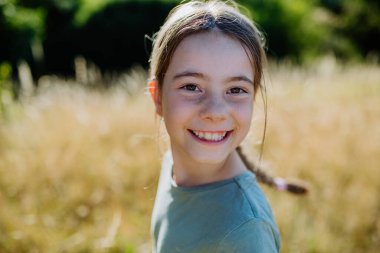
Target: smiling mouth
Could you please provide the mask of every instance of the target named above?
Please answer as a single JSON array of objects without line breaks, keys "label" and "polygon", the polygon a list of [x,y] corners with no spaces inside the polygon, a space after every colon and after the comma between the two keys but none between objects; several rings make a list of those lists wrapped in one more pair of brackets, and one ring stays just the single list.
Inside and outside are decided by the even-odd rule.
[{"label": "smiling mouth", "polygon": [[224,140],[229,136],[232,131],[205,131],[189,130],[190,133],[197,138],[203,141],[215,142],[219,142]]}]

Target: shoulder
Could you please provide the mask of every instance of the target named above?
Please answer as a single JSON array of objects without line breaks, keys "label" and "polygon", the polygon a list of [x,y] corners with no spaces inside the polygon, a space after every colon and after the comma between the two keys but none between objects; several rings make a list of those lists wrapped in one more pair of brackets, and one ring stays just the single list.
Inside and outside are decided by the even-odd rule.
[{"label": "shoulder", "polygon": [[279,236],[276,229],[273,228],[271,224],[266,221],[262,219],[253,218],[247,221],[236,228],[227,234],[221,241],[218,248],[217,252],[220,253],[226,252],[253,253],[274,253],[279,252],[280,242]]},{"label": "shoulder", "polygon": [[241,194],[246,202],[249,203],[250,209],[252,213],[253,218],[265,220],[270,222],[274,227],[275,225],[272,210],[270,205],[265,195],[259,186],[253,173],[247,172],[244,177],[240,177],[235,180]]}]

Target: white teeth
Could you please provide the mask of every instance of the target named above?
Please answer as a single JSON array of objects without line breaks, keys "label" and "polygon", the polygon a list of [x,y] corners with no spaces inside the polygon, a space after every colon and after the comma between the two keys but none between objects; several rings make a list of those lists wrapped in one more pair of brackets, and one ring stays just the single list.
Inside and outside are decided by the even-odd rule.
[{"label": "white teeth", "polygon": [[219,141],[223,139],[226,136],[227,132],[215,133],[210,132],[192,131],[195,135],[201,139],[207,140],[210,141]]}]

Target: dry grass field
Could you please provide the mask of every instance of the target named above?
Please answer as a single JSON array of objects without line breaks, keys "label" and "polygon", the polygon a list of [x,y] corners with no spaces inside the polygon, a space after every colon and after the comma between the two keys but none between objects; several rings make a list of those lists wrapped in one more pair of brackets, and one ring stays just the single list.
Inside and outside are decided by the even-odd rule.
[{"label": "dry grass field", "polygon": [[[165,136],[160,133],[160,122],[154,115],[153,106],[143,88],[146,76],[141,72],[129,74],[125,81],[137,88],[132,92],[122,85],[106,90],[90,88],[71,81],[50,77],[43,78],[35,95],[18,103],[8,103],[6,107],[7,117],[0,118],[0,253],[17,252],[150,252],[149,222],[160,166],[160,157]],[[311,192],[306,196],[299,197],[263,187],[271,204],[282,235],[282,253],[318,253],[337,252],[374,253],[379,251],[380,243],[380,67],[372,64],[341,65],[329,58],[307,67],[295,67],[286,64],[270,65],[266,82],[268,87],[268,124],[263,159],[270,169],[270,173],[287,178],[298,178],[308,183]],[[252,132],[244,145],[246,153],[257,153],[263,121],[262,105],[258,96]]]}]

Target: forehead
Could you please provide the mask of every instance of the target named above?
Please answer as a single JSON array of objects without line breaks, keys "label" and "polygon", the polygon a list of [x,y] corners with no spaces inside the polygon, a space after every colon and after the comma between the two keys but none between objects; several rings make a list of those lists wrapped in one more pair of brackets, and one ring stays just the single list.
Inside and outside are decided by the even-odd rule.
[{"label": "forehead", "polygon": [[204,32],[191,35],[182,40],[174,52],[167,70],[166,74],[169,78],[179,72],[188,71],[194,71],[199,72],[211,77],[218,78],[227,77],[239,74],[243,74],[253,79],[253,68],[249,56],[248,51],[240,41],[219,31],[212,31]]}]

